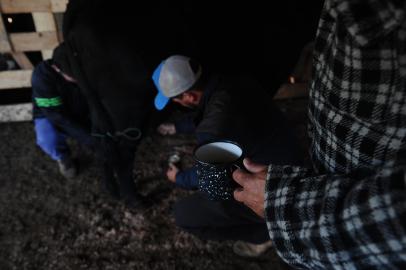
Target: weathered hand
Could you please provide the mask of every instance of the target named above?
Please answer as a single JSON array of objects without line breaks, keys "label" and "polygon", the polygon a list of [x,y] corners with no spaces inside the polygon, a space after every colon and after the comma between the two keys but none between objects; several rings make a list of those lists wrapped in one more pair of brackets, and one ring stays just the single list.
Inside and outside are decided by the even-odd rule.
[{"label": "weathered hand", "polygon": [[158,133],[160,133],[162,135],[172,135],[176,134],[176,128],[174,124],[172,123],[164,123],[160,125],[159,125],[157,129]]},{"label": "weathered hand", "polygon": [[169,164],[169,168],[168,168],[166,173],[168,180],[174,183],[176,182],[176,176],[179,171],[179,167],[178,169],[175,165],[172,164]]},{"label": "weathered hand", "polygon": [[256,164],[247,159],[244,159],[244,167],[250,172],[246,172],[241,170],[236,170],[233,174],[233,179],[243,187],[234,191],[234,198],[238,201],[243,203],[254,211],[258,216],[264,217],[265,186],[267,170],[267,166],[263,165]]}]

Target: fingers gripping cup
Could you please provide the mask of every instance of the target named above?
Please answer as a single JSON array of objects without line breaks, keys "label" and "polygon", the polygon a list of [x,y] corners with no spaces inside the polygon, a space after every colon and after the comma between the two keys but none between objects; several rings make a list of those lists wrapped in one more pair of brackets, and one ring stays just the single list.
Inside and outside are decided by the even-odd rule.
[{"label": "fingers gripping cup", "polygon": [[238,185],[232,178],[232,171],[236,168],[240,168],[243,157],[243,149],[236,143],[228,141],[217,141],[204,144],[197,147],[194,153],[194,155],[196,162],[199,190],[205,194],[210,200],[231,200],[233,197],[233,191]]}]

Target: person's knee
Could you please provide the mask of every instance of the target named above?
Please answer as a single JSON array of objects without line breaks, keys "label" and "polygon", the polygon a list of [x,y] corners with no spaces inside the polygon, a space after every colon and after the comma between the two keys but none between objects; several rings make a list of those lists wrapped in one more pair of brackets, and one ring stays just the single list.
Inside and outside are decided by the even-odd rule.
[{"label": "person's knee", "polygon": [[188,197],[177,202],[173,207],[173,212],[175,219],[175,223],[177,227],[186,232],[194,235],[202,239],[206,239],[205,234],[206,227],[202,224],[197,224],[199,223],[196,219],[196,215],[200,215],[197,211],[193,211],[193,207],[188,203]]},{"label": "person's knee", "polygon": [[189,208],[187,204],[186,202],[185,204],[185,199],[182,199],[180,200],[174,204],[173,209],[173,213],[175,220],[175,224],[179,227],[183,228],[184,229],[188,228],[191,226],[189,218]]},{"label": "person's knee", "polygon": [[205,208],[202,204],[200,196],[197,194],[193,194],[176,202],[173,208],[173,212],[175,219],[176,225],[182,228],[192,228],[196,227],[205,226],[207,222],[206,223],[206,219],[209,215],[205,212],[207,212]]},{"label": "person's knee", "polygon": [[216,204],[206,199],[198,193],[189,196],[178,201],[173,207],[173,212],[175,219],[176,225],[182,228],[188,228],[189,231],[192,228],[209,227],[213,226],[213,220],[217,220],[218,214],[217,214],[221,208]]}]

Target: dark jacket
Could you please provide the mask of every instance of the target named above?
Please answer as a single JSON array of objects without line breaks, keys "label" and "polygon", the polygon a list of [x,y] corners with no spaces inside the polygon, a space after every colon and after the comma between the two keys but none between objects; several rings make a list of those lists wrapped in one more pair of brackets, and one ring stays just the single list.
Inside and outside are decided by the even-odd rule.
[{"label": "dark jacket", "polygon": [[[261,164],[297,165],[301,163],[302,157],[299,145],[287,121],[282,113],[272,102],[272,97],[267,94],[258,82],[248,77],[227,77],[214,75],[209,78],[204,90],[204,94],[193,119],[189,117],[184,117],[175,123],[178,132],[194,130],[199,144],[212,140],[231,140],[241,145],[244,150],[244,155]],[[176,184],[184,188],[192,189],[197,187],[197,177],[195,169],[191,168],[178,173],[176,179]]]},{"label": "dark jacket", "polygon": [[89,129],[90,125],[88,115],[89,112],[87,103],[76,84],[67,81],[51,67],[53,61],[50,60],[39,63],[34,70],[32,77],[33,118],[46,118],[59,130],[85,144],[91,144],[92,140],[90,136]]}]

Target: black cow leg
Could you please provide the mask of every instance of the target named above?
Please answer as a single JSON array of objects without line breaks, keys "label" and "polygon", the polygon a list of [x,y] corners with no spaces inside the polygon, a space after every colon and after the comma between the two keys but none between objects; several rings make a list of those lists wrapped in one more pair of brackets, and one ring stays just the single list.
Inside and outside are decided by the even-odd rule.
[{"label": "black cow leg", "polygon": [[136,187],[134,181],[132,173],[133,169],[133,161],[127,163],[127,166],[121,166],[117,171],[118,181],[119,179],[120,191],[121,197],[126,205],[132,208],[146,208],[149,204],[147,199],[136,191]]},{"label": "black cow leg", "polygon": [[109,194],[115,199],[120,199],[120,195],[117,183],[117,181],[115,180],[113,167],[107,163],[105,163],[103,167],[104,167],[104,174],[102,178],[101,184],[101,188],[103,192],[105,192]]},{"label": "black cow leg", "polygon": [[143,196],[139,194],[136,190],[135,184],[132,175],[132,167],[127,167],[125,168],[121,168],[117,171],[118,181],[119,179],[120,191],[121,197],[128,206],[133,208],[144,207],[145,205],[144,201],[145,201]]},{"label": "black cow leg", "polygon": [[135,154],[137,147],[138,142],[134,144],[129,143],[127,140],[118,145],[119,147],[120,162],[115,169],[119,184],[119,188],[121,196],[125,204],[132,208],[144,208],[148,206],[147,199],[143,196],[137,192],[133,177],[134,161]]}]

